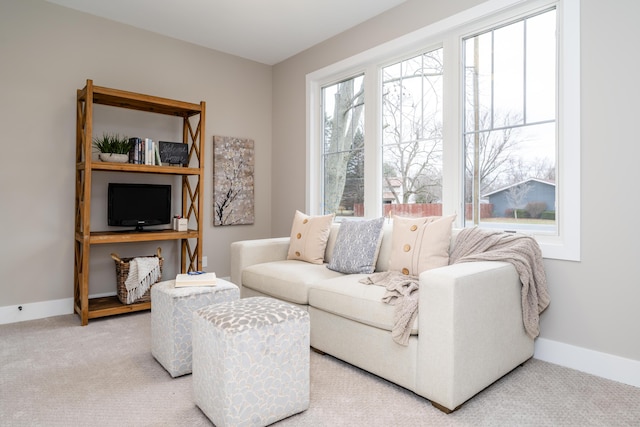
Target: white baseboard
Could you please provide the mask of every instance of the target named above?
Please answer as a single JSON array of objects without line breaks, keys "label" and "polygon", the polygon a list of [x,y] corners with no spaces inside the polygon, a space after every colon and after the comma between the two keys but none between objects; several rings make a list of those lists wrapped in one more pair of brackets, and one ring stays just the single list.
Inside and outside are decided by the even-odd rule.
[{"label": "white baseboard", "polygon": [[640,361],[625,358],[605,353],[595,351],[563,343],[542,338],[538,338],[535,343],[535,347],[534,358],[584,372],[601,377],[633,386],[640,387]]},{"label": "white baseboard", "polygon": [[66,298],[64,299],[54,300],[18,305],[0,307],[0,324],[14,323],[19,322],[73,313],[73,298]]},{"label": "white baseboard", "polygon": [[[61,315],[71,314],[74,312],[73,305],[73,298],[66,298],[55,300],[0,307],[0,324],[14,323]],[[91,295],[90,298],[116,295],[113,293],[104,293],[106,294]]]},{"label": "white baseboard", "polygon": [[[534,358],[633,386],[640,387],[640,361],[620,357],[538,337],[535,343]],[[63,299],[0,307],[0,324],[13,323],[73,313],[73,298]],[[114,295],[113,294],[91,295],[94,297]]]}]

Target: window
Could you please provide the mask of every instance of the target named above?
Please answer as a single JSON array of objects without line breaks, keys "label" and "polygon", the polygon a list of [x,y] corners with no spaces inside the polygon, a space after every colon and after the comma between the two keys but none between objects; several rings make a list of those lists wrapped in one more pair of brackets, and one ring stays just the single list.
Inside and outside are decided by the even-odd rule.
[{"label": "window", "polygon": [[556,84],[556,13],[555,8],[467,37],[463,39],[464,99],[464,124],[463,135],[465,158],[464,184],[465,224],[530,232],[556,234]]},{"label": "window", "polygon": [[382,143],[382,193],[383,213],[386,217],[391,213],[406,216],[418,216],[441,215],[442,179],[442,140],[443,74],[443,49],[439,48],[386,67],[382,68],[382,119],[381,123]]},{"label": "window", "polygon": [[323,176],[323,214],[334,213],[340,216],[364,216],[364,91],[363,82],[365,78],[361,75],[356,77],[322,88],[323,122],[323,150],[322,154]]},{"label": "window", "polygon": [[536,237],[546,258],[580,260],[580,145],[579,0],[489,0],[477,6],[388,43],[307,75],[308,119],[308,212],[374,217],[393,213],[419,216],[457,213],[457,227],[477,225],[525,232]]}]

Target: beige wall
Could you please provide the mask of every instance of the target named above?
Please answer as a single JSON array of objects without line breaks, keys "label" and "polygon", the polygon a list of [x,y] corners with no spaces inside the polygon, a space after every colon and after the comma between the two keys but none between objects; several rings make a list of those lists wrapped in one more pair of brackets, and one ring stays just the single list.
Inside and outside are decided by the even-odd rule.
[{"label": "beige wall", "polygon": [[[640,340],[637,332],[640,325],[640,251],[636,248],[640,230],[635,224],[638,213],[635,186],[640,180],[640,169],[637,165],[640,154],[636,125],[640,111],[640,91],[636,74],[640,67],[637,44],[640,37],[640,28],[635,21],[640,14],[640,4],[633,0],[606,1],[582,0],[581,24],[582,84],[582,207],[582,262],[546,261],[552,303],[542,317],[542,338],[640,361]],[[294,209],[305,209],[305,75],[481,2],[477,0],[446,2],[431,0],[412,0],[393,10],[275,66],[273,74],[273,202],[272,219],[274,235],[288,235]]]},{"label": "beige wall", "polygon": [[[0,107],[1,141],[0,190],[2,231],[0,235],[0,307],[69,298],[73,296],[74,164],[75,152],[76,90],[83,87],[87,79],[93,79],[94,84],[197,103],[203,100],[207,102],[206,137],[206,176],[204,198],[204,253],[208,258],[209,269],[224,277],[229,274],[229,243],[239,239],[270,236],[271,222],[271,67],[81,13],[39,0],[3,0],[0,4]],[[255,219],[255,225],[214,228],[212,224],[212,140],[214,134],[252,138],[255,142]],[[159,115],[140,113],[100,106],[95,110],[94,135],[100,135],[103,130],[159,139],[181,138],[179,120]],[[115,289],[114,266],[109,254],[115,252],[122,256],[153,254],[158,243],[139,244],[93,246],[91,256],[90,294],[114,293]],[[158,176],[95,174],[92,229],[106,228],[105,210],[106,184],[109,180],[136,181],[163,180]],[[165,278],[175,275],[177,268],[177,242],[163,242],[161,246],[166,257]]]}]

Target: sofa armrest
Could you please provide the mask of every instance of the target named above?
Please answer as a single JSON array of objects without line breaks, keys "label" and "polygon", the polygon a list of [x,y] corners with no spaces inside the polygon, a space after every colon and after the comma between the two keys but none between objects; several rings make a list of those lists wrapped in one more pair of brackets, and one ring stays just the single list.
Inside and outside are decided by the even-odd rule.
[{"label": "sofa armrest", "polygon": [[418,363],[416,391],[441,407],[454,410],[467,400],[528,359],[533,355],[533,340],[525,332],[522,316],[521,293],[522,286],[515,268],[507,262],[471,262],[451,265],[425,272],[420,275]]},{"label": "sofa armrest", "polygon": [[273,261],[286,260],[288,252],[290,237],[282,237],[280,238],[272,238],[249,240],[239,241],[231,243],[231,252],[230,256],[231,268],[231,281],[241,289],[242,285],[242,270],[247,267],[253,265]]}]

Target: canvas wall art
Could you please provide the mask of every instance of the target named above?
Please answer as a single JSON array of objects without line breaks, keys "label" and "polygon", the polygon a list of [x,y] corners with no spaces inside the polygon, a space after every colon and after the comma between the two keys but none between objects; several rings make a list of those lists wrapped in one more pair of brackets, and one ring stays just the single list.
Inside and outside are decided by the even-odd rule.
[{"label": "canvas wall art", "polygon": [[214,188],[214,204],[213,208],[214,216],[214,226],[239,225],[254,224],[254,141],[250,139],[220,136],[214,136],[214,168],[213,172]]}]

